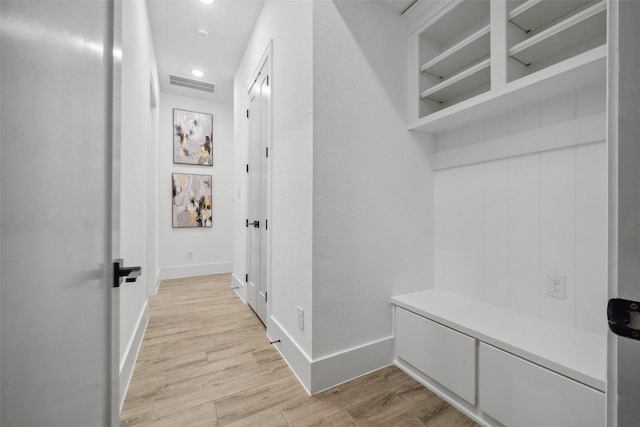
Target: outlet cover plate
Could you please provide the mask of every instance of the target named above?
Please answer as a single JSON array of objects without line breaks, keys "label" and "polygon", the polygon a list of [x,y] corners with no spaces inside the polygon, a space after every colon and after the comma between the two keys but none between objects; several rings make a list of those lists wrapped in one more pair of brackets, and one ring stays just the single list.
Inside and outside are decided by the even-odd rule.
[{"label": "outlet cover plate", "polygon": [[566,299],[566,276],[561,275],[552,273],[546,273],[546,292],[548,296],[557,298],[562,299]]}]

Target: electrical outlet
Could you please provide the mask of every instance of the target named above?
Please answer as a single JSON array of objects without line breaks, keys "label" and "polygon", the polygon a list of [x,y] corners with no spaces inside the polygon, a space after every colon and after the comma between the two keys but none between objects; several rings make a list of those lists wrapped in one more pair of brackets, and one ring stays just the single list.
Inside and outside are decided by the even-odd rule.
[{"label": "electrical outlet", "polygon": [[299,307],[297,307],[298,313],[298,325],[300,330],[303,331],[304,329],[304,312],[303,308]]},{"label": "electrical outlet", "polygon": [[566,276],[551,273],[547,273],[546,278],[547,295],[553,297],[562,299],[566,299]]},{"label": "electrical outlet", "polygon": [[193,250],[187,250],[186,254],[186,258],[191,259],[193,258],[194,254],[193,255]]}]

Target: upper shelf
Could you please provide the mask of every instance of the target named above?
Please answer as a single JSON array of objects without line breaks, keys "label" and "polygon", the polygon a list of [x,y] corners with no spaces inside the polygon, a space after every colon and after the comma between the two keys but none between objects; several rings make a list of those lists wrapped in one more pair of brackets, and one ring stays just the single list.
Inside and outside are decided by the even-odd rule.
[{"label": "upper shelf", "polygon": [[422,66],[420,71],[439,77],[444,77],[449,76],[467,66],[489,56],[490,48],[490,30],[488,25],[445,51]]},{"label": "upper shelf", "polygon": [[589,4],[592,0],[578,1],[580,0],[564,1],[534,0],[528,0],[511,11],[508,16],[509,20],[525,32],[530,32],[535,31],[555,21],[565,15]]},{"label": "upper shelf", "polygon": [[409,129],[433,133],[437,133],[486,119],[497,114],[504,114],[525,103],[539,102],[564,92],[592,83],[605,81],[606,75],[606,67],[607,45],[598,47],[509,83],[503,87],[476,96],[421,118],[410,124]]},{"label": "upper shelf", "polygon": [[566,19],[514,46],[509,49],[510,56],[525,64],[531,64],[543,59],[548,58],[602,35],[606,34],[606,1],[604,0]]},{"label": "upper shelf", "polygon": [[489,71],[490,63],[490,59],[488,58],[455,75],[439,84],[422,92],[421,97],[442,103],[458,97],[464,94],[486,85],[490,83],[490,76]]},{"label": "upper shelf", "polygon": [[451,5],[442,11],[432,24],[423,30],[421,35],[437,43],[447,43],[478,23],[483,17],[489,17],[489,0],[476,0],[472,1],[460,0],[455,0]]}]

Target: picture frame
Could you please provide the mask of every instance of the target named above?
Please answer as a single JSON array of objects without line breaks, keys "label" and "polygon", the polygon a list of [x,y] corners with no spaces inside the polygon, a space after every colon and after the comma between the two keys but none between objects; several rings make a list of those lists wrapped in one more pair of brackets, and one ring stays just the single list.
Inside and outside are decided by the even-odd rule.
[{"label": "picture frame", "polygon": [[174,164],[184,164],[208,166],[213,166],[213,139],[212,135],[213,125],[213,115],[176,108],[175,108],[173,110],[173,160]]},{"label": "picture frame", "polygon": [[212,175],[207,175],[180,173],[172,173],[172,228],[195,228],[212,227]]}]

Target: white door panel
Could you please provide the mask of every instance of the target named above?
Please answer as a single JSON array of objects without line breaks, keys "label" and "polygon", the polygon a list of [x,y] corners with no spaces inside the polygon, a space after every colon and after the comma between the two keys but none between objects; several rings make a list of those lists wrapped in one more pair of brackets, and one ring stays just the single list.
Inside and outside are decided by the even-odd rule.
[{"label": "white door panel", "polygon": [[268,146],[270,102],[269,79],[266,63],[258,74],[250,92],[249,117],[249,158],[248,213],[248,264],[247,301],[265,325],[267,317],[267,276],[268,268],[267,264],[268,202]]},{"label": "white door panel", "polygon": [[0,2],[2,27],[1,44],[1,212],[1,374],[2,426],[102,426],[118,424],[111,397],[112,384],[111,331],[112,290],[111,285],[111,151],[113,2],[102,0],[86,1],[4,1]]}]

